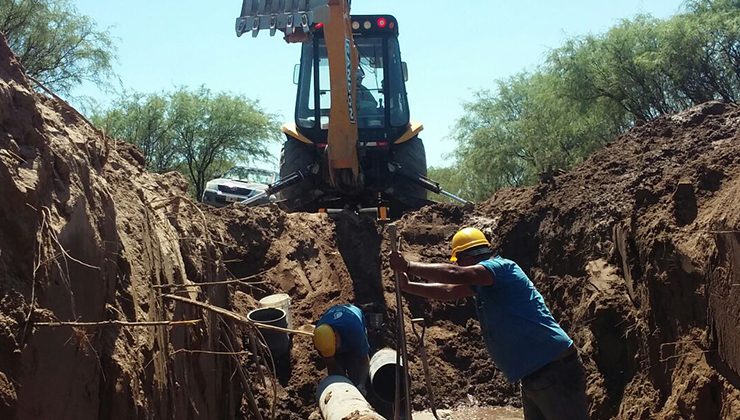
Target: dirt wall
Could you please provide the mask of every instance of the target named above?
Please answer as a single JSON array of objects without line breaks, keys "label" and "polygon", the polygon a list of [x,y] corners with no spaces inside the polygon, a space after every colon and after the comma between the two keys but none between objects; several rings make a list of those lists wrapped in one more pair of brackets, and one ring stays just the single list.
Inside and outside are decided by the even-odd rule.
[{"label": "dirt wall", "polygon": [[[36,326],[35,322],[127,320],[132,321],[201,318],[200,312],[164,302],[155,286],[185,283],[196,270],[198,281],[219,278],[222,267],[213,264],[189,270],[181,250],[198,252],[197,246],[187,244],[191,237],[197,237],[199,218],[179,228],[167,219],[176,205],[192,205],[179,199],[186,196],[186,182],[176,174],[158,175],[145,172],[141,153],[133,147],[103,136],[68,105],[35,92],[4,40],[0,39],[0,191],[0,296],[0,418],[38,419],[123,418],[228,418],[241,402],[241,391],[230,384],[229,359],[206,355],[172,357],[179,347],[214,349],[224,336],[213,317],[205,317],[199,327],[89,328],[55,328]],[[220,251],[212,246],[205,251],[217,259]],[[212,301],[224,303],[225,296],[211,296]]]},{"label": "dirt wall", "polygon": [[519,261],[531,275],[552,308],[587,354],[592,412],[597,417],[648,418],[731,418],[739,403],[736,347],[738,336],[737,283],[739,205],[740,161],[740,111],[736,105],[709,103],[635,128],[570,172],[555,177],[529,190],[501,191],[477,209],[469,220],[492,232],[501,253]]}]

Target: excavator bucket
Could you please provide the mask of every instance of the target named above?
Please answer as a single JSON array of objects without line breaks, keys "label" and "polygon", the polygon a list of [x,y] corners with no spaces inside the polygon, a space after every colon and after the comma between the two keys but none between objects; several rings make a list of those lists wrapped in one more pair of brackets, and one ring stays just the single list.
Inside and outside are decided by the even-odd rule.
[{"label": "excavator bucket", "polygon": [[275,35],[276,31],[280,30],[286,33],[292,33],[300,28],[306,33],[314,23],[327,21],[329,17],[329,0],[243,0],[240,16],[236,20],[236,33],[238,37],[251,30],[253,38],[257,36],[260,30],[270,30],[270,36]]}]

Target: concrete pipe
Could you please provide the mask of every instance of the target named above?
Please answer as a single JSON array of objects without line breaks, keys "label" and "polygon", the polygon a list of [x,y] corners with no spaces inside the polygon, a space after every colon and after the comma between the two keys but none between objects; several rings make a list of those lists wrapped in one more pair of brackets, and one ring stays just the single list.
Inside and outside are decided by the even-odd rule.
[{"label": "concrete pipe", "polygon": [[369,373],[371,386],[374,393],[384,404],[393,404],[395,399],[395,394],[396,360],[397,354],[396,350],[389,348],[384,348],[375,353],[372,357],[370,361]]},{"label": "concrete pipe", "polygon": [[360,420],[387,420],[374,410],[361,393],[348,378],[338,375],[331,375],[320,382],[317,392],[317,396],[320,410],[325,420],[343,420],[347,419]]},{"label": "concrete pipe", "polygon": [[[256,309],[251,311],[247,314],[247,318],[252,321],[283,328],[287,328],[288,324],[287,319],[286,312],[279,308],[266,307]],[[265,329],[258,327],[263,336],[266,341],[269,348],[274,357],[279,357],[289,352],[290,348],[290,339],[287,333],[279,331]]]}]

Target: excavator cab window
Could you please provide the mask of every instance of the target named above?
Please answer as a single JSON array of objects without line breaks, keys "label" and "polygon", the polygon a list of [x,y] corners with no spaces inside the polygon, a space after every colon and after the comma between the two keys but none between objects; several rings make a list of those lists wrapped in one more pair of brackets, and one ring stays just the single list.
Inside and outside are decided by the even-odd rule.
[{"label": "excavator cab window", "polygon": [[[397,38],[385,36],[372,37],[355,35],[355,41],[359,56],[359,67],[357,71],[357,98],[356,103],[358,128],[378,128],[405,127],[409,122],[409,114],[404,79],[404,75]],[[296,105],[296,121],[298,126],[307,129],[327,129],[331,104],[331,87],[329,77],[329,65],[323,37],[315,36],[313,42],[304,44],[298,78],[298,93]]]}]

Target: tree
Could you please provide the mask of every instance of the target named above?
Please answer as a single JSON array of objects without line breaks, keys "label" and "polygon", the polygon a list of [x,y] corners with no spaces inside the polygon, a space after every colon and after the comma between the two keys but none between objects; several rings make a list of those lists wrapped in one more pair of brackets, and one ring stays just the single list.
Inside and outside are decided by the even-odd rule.
[{"label": "tree", "polygon": [[462,173],[462,194],[475,200],[487,199],[495,190],[505,187],[514,187],[534,183],[541,174],[568,168],[613,138],[628,122],[617,107],[603,101],[597,101],[587,105],[571,99],[564,93],[567,87],[559,77],[550,71],[542,71],[532,74],[521,74],[500,82],[497,91],[479,91],[473,100],[463,106],[467,114],[458,120],[454,134],[459,146],[455,152],[459,169]]},{"label": "tree", "polygon": [[102,115],[93,114],[90,119],[111,137],[125,139],[139,147],[147,160],[147,169],[156,172],[165,172],[177,169],[182,165],[182,158],[174,130],[177,121],[172,114],[169,97],[163,94],[151,94],[147,95],[139,93],[128,94],[124,92],[119,99],[115,101],[111,109]]},{"label": "tree", "polygon": [[106,113],[91,116],[93,122],[112,136],[121,138],[138,146],[147,158],[147,168],[159,172],[177,169],[190,179],[195,196],[199,199],[202,195],[206,182],[216,174],[236,162],[248,163],[270,158],[266,143],[279,139],[279,130],[275,117],[264,112],[258,104],[242,96],[220,93],[216,94],[202,87],[194,91],[182,88],[170,93],[154,94],[124,94]]},{"label": "tree", "polygon": [[171,98],[172,111],[176,122],[174,129],[184,162],[185,170],[193,183],[196,191],[196,196],[200,198],[207,182],[214,174],[214,164],[224,160],[229,161],[267,159],[269,154],[265,146],[266,142],[279,139],[279,130],[274,117],[266,114],[254,103],[243,97],[221,93],[214,95],[207,89],[202,88],[194,93],[183,90],[174,93]]},{"label": "tree", "polygon": [[458,120],[454,133],[458,146],[455,151],[456,167],[461,173],[463,195],[480,201],[501,187],[525,185],[536,182],[541,174],[569,168],[628,129],[637,121],[646,121],[710,100],[734,102],[740,98],[740,0],[695,0],[687,3],[687,12],[663,21],[643,15],[621,22],[603,34],[572,39],[550,53],[545,63],[534,72],[499,81],[495,89],[479,91],[464,107],[465,115]]},{"label": "tree", "polygon": [[625,20],[604,35],[592,36],[568,41],[565,45],[552,53],[549,59],[568,87],[568,95],[577,100],[586,102],[602,98],[619,105],[636,119],[648,120],[686,105],[677,103],[675,98],[665,95],[669,89],[669,80],[665,74],[659,72],[657,56],[660,32],[658,28],[658,20],[644,15],[631,20]]},{"label": "tree", "polygon": [[736,101],[740,94],[740,2],[736,0],[700,0],[687,3],[690,11],[667,20],[658,20],[648,16],[639,16],[632,20],[625,20],[604,34],[571,40],[550,55],[548,62],[556,73],[561,76],[569,88],[567,93],[572,98],[583,102],[604,99],[619,105],[636,120],[651,120],[666,113],[674,113],[691,106],[711,100]]},{"label": "tree", "polygon": [[4,33],[11,49],[19,58],[25,69],[27,74],[38,80],[51,90],[63,94],[68,93],[74,87],[86,81],[104,84],[113,74],[111,63],[115,58],[115,48],[107,31],[100,31],[89,17],[82,15],[66,0],[3,0],[0,4],[0,32]]}]

